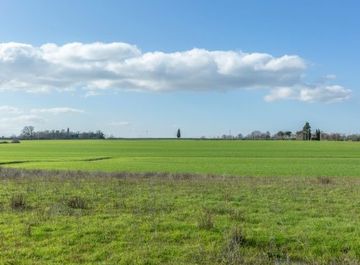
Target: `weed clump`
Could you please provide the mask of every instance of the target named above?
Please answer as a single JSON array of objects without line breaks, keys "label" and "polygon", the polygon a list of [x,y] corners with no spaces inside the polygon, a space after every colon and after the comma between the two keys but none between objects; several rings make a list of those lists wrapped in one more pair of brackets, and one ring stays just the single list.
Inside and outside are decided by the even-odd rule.
[{"label": "weed clump", "polygon": [[67,205],[69,208],[76,209],[86,209],[87,207],[87,203],[85,199],[79,196],[73,196],[67,200]]},{"label": "weed clump", "polygon": [[331,178],[327,177],[318,177],[318,182],[321,184],[327,185],[332,183],[332,182]]},{"label": "weed clump", "polygon": [[238,221],[244,221],[245,219],[245,217],[244,212],[238,209],[235,209],[230,212],[230,216],[233,220]]},{"label": "weed clump", "polygon": [[206,230],[210,230],[210,229],[214,228],[213,216],[209,210],[205,210],[199,217],[198,222],[198,228]]},{"label": "weed clump", "polygon": [[239,246],[243,246],[246,241],[246,239],[242,228],[238,226],[234,227],[231,232],[228,240],[228,244],[229,248],[233,249]]},{"label": "weed clump", "polygon": [[22,194],[16,194],[12,196],[10,200],[10,207],[14,210],[25,210],[28,206],[25,196]]},{"label": "weed clump", "polygon": [[220,259],[220,263],[223,264],[231,265],[240,264],[246,264],[244,260],[243,253],[241,252],[242,248],[245,243],[245,237],[243,231],[240,227],[236,226],[237,227],[233,228],[229,235],[227,239],[224,247],[221,253]]}]

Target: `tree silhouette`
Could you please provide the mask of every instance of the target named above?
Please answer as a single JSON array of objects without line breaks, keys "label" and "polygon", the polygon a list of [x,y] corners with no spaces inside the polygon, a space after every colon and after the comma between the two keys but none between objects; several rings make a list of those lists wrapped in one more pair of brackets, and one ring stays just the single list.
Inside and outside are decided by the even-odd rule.
[{"label": "tree silhouette", "polygon": [[179,128],[177,131],[177,138],[181,138],[181,132]]},{"label": "tree silhouette", "polygon": [[317,129],[315,132],[315,136],[314,140],[320,141],[321,139],[321,133],[320,129]]},{"label": "tree silhouette", "polygon": [[303,128],[303,140],[311,140],[311,127],[309,123],[310,122],[306,122]]}]

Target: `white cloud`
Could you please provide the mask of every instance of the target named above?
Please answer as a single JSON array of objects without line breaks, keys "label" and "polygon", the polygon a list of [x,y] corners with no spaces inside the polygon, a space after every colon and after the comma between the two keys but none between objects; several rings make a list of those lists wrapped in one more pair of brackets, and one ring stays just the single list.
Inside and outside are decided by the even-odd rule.
[{"label": "white cloud", "polygon": [[36,115],[21,115],[13,117],[9,117],[1,118],[0,121],[2,123],[12,123],[16,124],[20,123],[21,124],[25,124],[30,123],[28,124],[37,123],[41,123],[45,121],[43,118]]},{"label": "white cloud", "polygon": [[[139,90],[162,91],[187,90],[195,91],[208,90],[222,91],[231,89],[262,88],[273,90],[267,100],[277,99],[275,93],[285,93],[285,90],[278,92],[278,87],[287,87],[291,94],[298,92],[297,87],[303,83],[302,79],[307,67],[305,61],[297,55],[286,55],[277,57],[264,53],[247,53],[235,51],[210,51],[203,49],[194,49],[186,51],[167,53],[157,51],[143,53],[136,46],[125,43],[102,43],[98,42],[89,44],[77,43],[69,43],[61,46],[54,44],[45,44],[38,47],[27,44],[17,43],[0,43],[0,90],[35,92],[42,92],[76,90],[85,90],[85,96],[96,95],[105,90]],[[305,97],[310,94],[313,99],[319,98],[317,88],[310,88]],[[327,92],[328,101],[332,101],[329,97],[334,94],[339,95],[333,92]],[[300,96],[293,98],[302,100]]]},{"label": "white cloud", "polygon": [[271,102],[269,101],[283,100],[288,99],[297,100],[305,102],[322,102],[329,103],[340,102],[349,99],[352,91],[341,86],[335,85],[321,85],[313,87],[308,86],[290,87],[282,87],[271,90],[269,95],[265,96],[265,100]]},{"label": "white cloud", "polygon": [[66,107],[57,107],[55,108],[47,108],[35,109],[31,109],[31,113],[44,113],[53,114],[58,115],[56,114],[73,113],[82,113],[85,111],[78,109]]}]

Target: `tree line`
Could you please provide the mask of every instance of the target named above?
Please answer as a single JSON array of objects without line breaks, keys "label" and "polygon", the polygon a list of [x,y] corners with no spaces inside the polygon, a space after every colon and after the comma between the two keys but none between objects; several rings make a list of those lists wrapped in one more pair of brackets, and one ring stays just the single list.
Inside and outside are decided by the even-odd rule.
[{"label": "tree line", "polygon": [[[227,135],[225,134],[219,137],[213,138],[202,137],[199,139],[217,139],[240,140],[293,140],[316,141],[324,140],[333,141],[360,141],[360,134],[351,134],[349,135],[337,133],[329,133],[322,131],[319,129],[312,131],[310,124],[306,122],[302,129],[296,132],[288,131],[279,131],[273,135],[269,131],[263,132],[257,130],[253,131],[245,136],[241,134],[235,135]],[[84,132],[72,131],[69,129],[36,131],[33,126],[25,126],[19,135],[12,136],[11,139],[16,140],[41,140],[64,139],[118,139],[115,137],[105,137],[105,134],[101,130]],[[175,136],[177,138],[181,138],[182,135],[179,127]],[[2,136],[0,140],[6,140],[6,137]]]},{"label": "tree line", "polygon": [[329,133],[322,131],[319,129],[312,131],[310,124],[306,122],[302,129],[298,131],[294,132],[290,131],[279,131],[273,135],[269,131],[263,132],[257,130],[253,131],[247,135],[239,134],[235,136],[231,135],[227,135],[225,134],[220,137],[222,139],[227,139],[250,140],[293,140],[316,141],[324,140],[333,141],[360,141],[360,134],[349,134],[349,135],[337,133]]},{"label": "tree line", "polygon": [[48,140],[57,139],[105,139],[105,135],[102,131],[98,130],[94,132],[93,131],[85,132],[81,132],[77,131],[77,132],[72,131],[68,128],[66,131],[65,129],[59,130],[53,130],[35,131],[35,128],[32,126],[25,126],[22,131],[20,135],[16,137],[22,140],[30,140],[39,139],[43,140],[48,139]]}]

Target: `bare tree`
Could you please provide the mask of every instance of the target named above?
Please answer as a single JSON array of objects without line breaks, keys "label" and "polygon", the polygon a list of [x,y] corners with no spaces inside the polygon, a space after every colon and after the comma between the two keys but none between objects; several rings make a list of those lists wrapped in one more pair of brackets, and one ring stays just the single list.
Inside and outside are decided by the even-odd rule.
[{"label": "bare tree", "polygon": [[27,139],[33,139],[34,133],[35,128],[32,126],[25,126],[22,131],[21,136],[22,138]]}]

